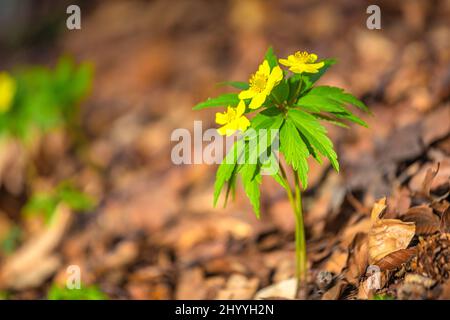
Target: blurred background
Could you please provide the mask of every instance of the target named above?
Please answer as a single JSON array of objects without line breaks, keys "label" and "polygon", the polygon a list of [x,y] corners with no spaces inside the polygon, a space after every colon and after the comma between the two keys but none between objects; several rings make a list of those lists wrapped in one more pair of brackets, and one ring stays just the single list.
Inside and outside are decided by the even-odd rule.
[{"label": "blurred background", "polygon": [[[421,189],[427,170],[439,162],[441,166],[431,188],[438,196],[446,195],[450,173],[450,26],[450,0],[375,1],[381,8],[381,30],[368,30],[366,9],[374,1],[246,0],[209,1],[197,0],[170,1],[64,1],[0,0],[0,95],[14,87],[15,97],[0,110],[0,295],[7,299],[85,298],[102,299],[160,299],[253,298],[258,290],[294,276],[293,216],[282,189],[267,178],[262,187],[262,220],[255,220],[247,199],[238,192],[237,200],[225,209],[212,207],[215,165],[173,165],[170,159],[172,129],[183,128],[193,131],[193,120],[203,120],[203,129],[214,127],[214,111],[192,112],[193,105],[225,90],[215,84],[227,80],[245,81],[255,71],[269,45],[280,58],[299,50],[317,53],[320,58],[335,58],[339,61],[319,82],[344,88],[364,101],[373,112],[373,116],[362,115],[370,128],[341,129],[327,126],[343,166],[340,175],[311,161],[310,185],[305,198],[309,262],[313,280],[316,271],[327,270],[337,276],[347,264],[348,248],[356,232],[348,228],[365,218],[375,200],[386,195],[392,199],[392,216],[409,208],[412,193]],[[83,291],[65,289],[68,265],[80,266]],[[66,7],[76,3],[81,9],[81,30],[66,29]]]}]

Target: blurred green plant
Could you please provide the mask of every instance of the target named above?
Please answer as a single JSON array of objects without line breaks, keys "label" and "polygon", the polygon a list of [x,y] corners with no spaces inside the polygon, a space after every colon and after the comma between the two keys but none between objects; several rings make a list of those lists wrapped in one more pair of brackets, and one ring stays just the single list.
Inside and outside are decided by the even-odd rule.
[{"label": "blurred green plant", "polygon": [[24,205],[23,213],[29,216],[38,214],[43,216],[46,223],[49,223],[52,219],[56,211],[57,206],[61,203],[66,204],[71,209],[77,212],[84,212],[92,210],[96,205],[96,200],[91,196],[79,190],[69,181],[64,181],[58,185],[55,189],[47,192],[37,192],[33,194],[25,206]]},{"label": "blurred green plant", "polygon": [[37,131],[45,132],[51,129],[73,123],[76,119],[79,111],[78,104],[87,94],[91,88],[92,70],[90,64],[84,63],[77,66],[73,60],[67,57],[62,57],[54,69],[39,66],[20,69],[10,75],[5,72],[0,73],[0,136],[4,135],[18,138],[25,141],[32,137]]},{"label": "blurred green plant", "polygon": [[50,300],[107,300],[108,296],[104,293],[95,285],[84,287],[82,285],[80,289],[71,289],[57,285],[58,284],[53,284],[50,288],[47,294],[47,299]]},{"label": "blurred green plant", "polygon": [[14,225],[9,231],[5,238],[1,241],[0,247],[2,252],[7,255],[13,253],[16,248],[19,244],[22,231],[20,227],[16,225]]},{"label": "blurred green plant", "polygon": [[8,300],[10,296],[9,292],[5,291],[0,291],[0,300]]},{"label": "blurred green plant", "polygon": [[373,296],[373,300],[395,300],[395,297],[387,294],[376,294]]}]

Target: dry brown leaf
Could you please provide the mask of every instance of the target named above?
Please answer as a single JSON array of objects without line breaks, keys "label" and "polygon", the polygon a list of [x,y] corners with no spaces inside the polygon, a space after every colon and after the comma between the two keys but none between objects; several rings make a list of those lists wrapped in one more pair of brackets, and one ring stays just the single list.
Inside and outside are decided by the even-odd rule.
[{"label": "dry brown leaf", "polygon": [[419,206],[413,207],[408,210],[402,218],[403,221],[408,222],[413,222],[416,227],[416,235],[423,235],[432,234],[440,230],[440,221],[439,217],[434,214],[432,209],[427,205],[421,205]]},{"label": "dry brown leaf", "polygon": [[355,238],[351,246],[347,262],[347,268],[344,275],[348,282],[352,284],[357,284],[361,275],[364,274],[368,264],[368,254],[367,235],[363,233],[358,233]]},{"label": "dry brown leaf", "polygon": [[429,197],[430,195],[431,185],[434,179],[438,173],[439,172],[440,164],[441,163],[438,163],[436,169],[430,168],[426,171],[426,174],[422,184],[422,191],[421,189],[422,194],[423,194]]},{"label": "dry brown leaf", "polygon": [[346,281],[341,279],[335,285],[322,295],[322,300],[335,300],[339,299],[342,293],[347,286],[348,284]]},{"label": "dry brown leaf", "polygon": [[417,254],[417,251],[415,247],[412,248],[404,249],[393,252],[386,256],[376,263],[377,266],[379,266],[381,271],[388,270],[392,270],[397,268],[408,261]]},{"label": "dry brown leaf", "polygon": [[371,212],[371,219],[372,223],[374,223],[380,219],[386,208],[386,197],[385,197],[383,198],[382,198],[374,204],[374,205]]},{"label": "dry brown leaf", "polygon": [[449,206],[443,214],[442,213],[440,228],[442,233],[450,233],[450,208]]},{"label": "dry brown leaf", "polygon": [[327,261],[323,269],[327,271],[331,272],[335,274],[340,274],[342,270],[345,266],[348,258],[348,251],[342,251],[344,250],[338,248],[338,250],[335,250],[331,256]]},{"label": "dry brown leaf", "polygon": [[39,285],[46,280],[49,275],[56,271],[60,263],[59,257],[51,254],[60,242],[72,219],[72,212],[65,206],[59,205],[55,214],[55,219],[48,228],[42,234],[26,243],[15,253],[5,261],[4,265],[0,268],[0,283],[1,287],[20,289],[20,288],[31,287]]},{"label": "dry brown leaf", "polygon": [[216,300],[246,300],[251,299],[254,295],[259,285],[259,279],[254,277],[255,278],[248,278],[242,275],[238,274],[232,274],[228,280],[225,288],[221,289],[217,294]]},{"label": "dry brown leaf", "polygon": [[369,233],[369,263],[374,264],[390,254],[399,250],[406,249],[415,234],[415,225],[411,222],[406,222],[396,219],[384,219],[376,222],[372,227]]},{"label": "dry brown leaf", "polygon": [[291,278],[269,286],[258,291],[255,296],[255,299],[262,299],[279,298],[294,299],[296,295],[297,287],[297,282],[296,278]]},{"label": "dry brown leaf", "polygon": [[380,219],[381,214],[386,207],[386,199],[384,198],[375,203],[375,204],[371,214],[372,224],[368,237],[369,263],[371,264],[375,264],[383,258],[392,253],[399,250],[406,249],[415,233],[415,226],[413,222],[406,222],[396,219]]}]

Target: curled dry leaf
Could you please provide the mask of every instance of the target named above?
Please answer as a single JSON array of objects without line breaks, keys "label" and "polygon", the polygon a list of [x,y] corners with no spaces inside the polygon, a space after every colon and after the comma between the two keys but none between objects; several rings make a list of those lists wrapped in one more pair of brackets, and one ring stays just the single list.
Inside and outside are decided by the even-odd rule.
[{"label": "curled dry leaf", "polygon": [[440,226],[441,232],[446,233],[450,233],[450,207],[448,207],[442,215],[441,220]]},{"label": "curled dry leaf", "polygon": [[379,267],[381,271],[389,270],[393,270],[401,266],[402,264],[407,262],[414,257],[417,253],[417,249],[414,247],[412,248],[404,249],[393,252],[383,258],[379,261],[377,262],[377,266]]},{"label": "curled dry leaf", "polygon": [[408,210],[402,219],[405,222],[413,222],[416,227],[416,235],[427,235],[432,234],[440,230],[440,220],[438,216],[434,214],[432,209],[427,205],[421,205],[419,206],[413,207]]},{"label": "curled dry leaf", "polygon": [[380,219],[380,215],[386,209],[386,200],[384,197],[375,204],[371,214],[372,224],[368,237],[369,264],[376,264],[383,258],[394,252],[407,248],[415,233],[415,226],[413,222],[406,222],[396,219]]},{"label": "curled dry leaf", "polygon": [[439,172],[440,164],[439,162],[437,165],[437,167],[434,171],[433,168],[429,168],[426,173],[425,177],[422,184],[422,191],[421,189],[422,194],[428,197],[430,197],[431,184],[438,173]]}]

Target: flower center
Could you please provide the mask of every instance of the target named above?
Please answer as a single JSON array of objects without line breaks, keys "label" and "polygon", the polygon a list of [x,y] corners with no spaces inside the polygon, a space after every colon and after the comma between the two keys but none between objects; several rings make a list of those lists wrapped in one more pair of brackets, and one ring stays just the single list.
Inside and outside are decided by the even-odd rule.
[{"label": "flower center", "polygon": [[305,51],[301,52],[297,51],[294,55],[294,56],[300,64],[301,63],[312,63],[314,62],[314,58],[313,55],[309,54]]},{"label": "flower center", "polygon": [[265,88],[267,84],[268,77],[266,75],[257,72],[253,75],[252,76],[249,82],[251,90],[255,91],[259,93],[263,91]]}]

